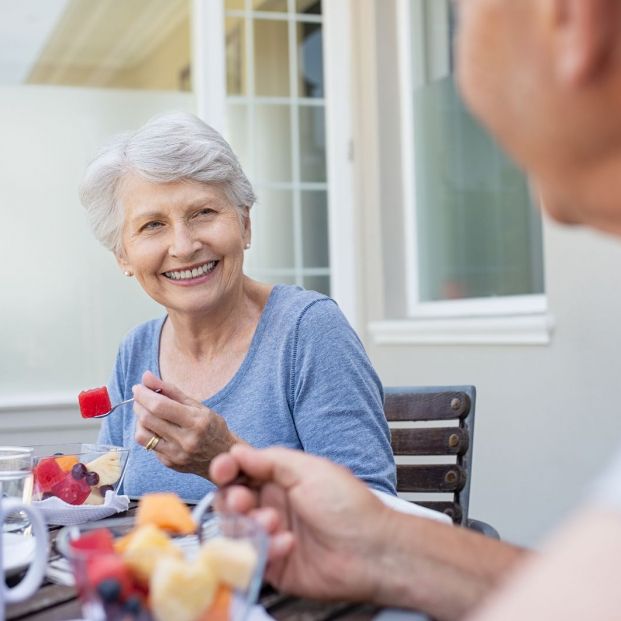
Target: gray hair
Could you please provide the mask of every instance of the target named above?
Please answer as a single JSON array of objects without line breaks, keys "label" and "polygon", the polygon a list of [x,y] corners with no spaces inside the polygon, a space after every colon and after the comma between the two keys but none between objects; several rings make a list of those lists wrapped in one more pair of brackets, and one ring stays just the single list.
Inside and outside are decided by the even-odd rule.
[{"label": "gray hair", "polygon": [[241,211],[251,208],[256,199],[253,189],[236,156],[227,142],[218,132],[190,113],[170,113],[153,118],[136,131],[119,134],[104,146],[88,166],[80,187],[80,199],[87,212],[94,235],[106,248],[116,253],[120,250],[123,213],[118,194],[119,185],[126,174],[134,173],[151,182],[169,182],[183,180],[192,180],[207,184],[218,184],[222,187],[231,203]]}]

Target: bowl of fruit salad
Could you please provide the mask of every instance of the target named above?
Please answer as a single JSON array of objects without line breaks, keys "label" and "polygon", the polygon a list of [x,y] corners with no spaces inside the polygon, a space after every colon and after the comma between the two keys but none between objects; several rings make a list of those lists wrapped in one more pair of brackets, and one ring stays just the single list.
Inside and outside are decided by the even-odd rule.
[{"label": "bowl of fruit salad", "polygon": [[107,491],[115,492],[121,483],[130,449],[109,445],[76,443],[76,444],[34,446],[33,487],[33,501],[41,501],[51,497],[56,497],[70,505],[103,505]]},{"label": "bowl of fruit salad", "polygon": [[71,562],[84,616],[89,621],[109,620],[172,621],[244,621],[258,596],[262,580],[267,548],[267,535],[252,518],[238,515],[210,513],[197,524],[186,506],[173,493],[147,494],[140,504],[134,517],[111,519],[85,525],[64,527],[56,539],[58,550]]}]

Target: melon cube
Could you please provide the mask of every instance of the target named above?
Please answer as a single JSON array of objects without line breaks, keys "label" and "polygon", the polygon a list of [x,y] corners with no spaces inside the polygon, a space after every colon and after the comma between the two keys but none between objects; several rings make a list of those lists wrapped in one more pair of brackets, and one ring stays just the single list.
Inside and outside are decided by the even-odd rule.
[{"label": "melon cube", "polygon": [[41,460],[34,469],[33,472],[36,489],[41,493],[50,492],[51,489],[65,477],[65,473],[54,458],[50,457]]}]

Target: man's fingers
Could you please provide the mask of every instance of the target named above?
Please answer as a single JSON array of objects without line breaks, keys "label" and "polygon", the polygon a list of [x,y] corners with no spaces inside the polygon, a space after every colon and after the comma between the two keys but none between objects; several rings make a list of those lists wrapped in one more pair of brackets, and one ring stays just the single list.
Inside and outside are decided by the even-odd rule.
[{"label": "man's fingers", "polygon": [[221,453],[214,458],[211,464],[209,474],[212,481],[219,486],[223,486],[232,482],[238,475],[240,471],[237,461],[228,453]]},{"label": "man's fingers", "polygon": [[322,466],[326,460],[316,456],[310,456],[302,452],[279,447],[259,450],[246,445],[237,444],[231,448],[230,454],[237,462],[241,471],[258,482],[271,481],[288,490],[302,480],[311,472]]}]

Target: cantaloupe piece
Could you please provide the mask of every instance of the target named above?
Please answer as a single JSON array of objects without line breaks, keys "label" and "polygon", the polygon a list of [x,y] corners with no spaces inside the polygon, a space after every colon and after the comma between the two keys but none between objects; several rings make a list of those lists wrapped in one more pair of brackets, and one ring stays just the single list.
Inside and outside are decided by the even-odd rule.
[{"label": "cantaloupe piece", "polygon": [[217,590],[211,605],[200,617],[197,621],[230,621],[231,615],[232,589],[226,585],[220,584]]},{"label": "cantaloupe piece", "polygon": [[64,472],[69,472],[79,461],[77,456],[73,455],[67,455],[63,456],[57,457],[56,456],[55,461]]},{"label": "cantaloupe piece", "polygon": [[175,493],[153,493],[145,494],[141,499],[136,514],[135,522],[138,527],[147,524],[152,524],[174,533],[185,534],[193,534],[196,530],[196,526],[189,509],[179,498]]}]

